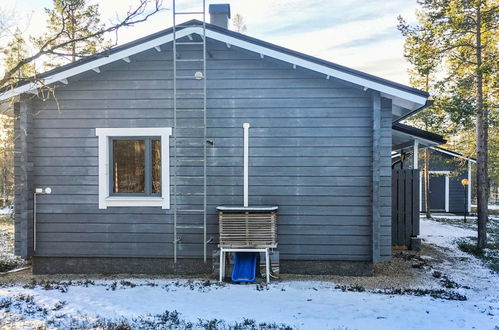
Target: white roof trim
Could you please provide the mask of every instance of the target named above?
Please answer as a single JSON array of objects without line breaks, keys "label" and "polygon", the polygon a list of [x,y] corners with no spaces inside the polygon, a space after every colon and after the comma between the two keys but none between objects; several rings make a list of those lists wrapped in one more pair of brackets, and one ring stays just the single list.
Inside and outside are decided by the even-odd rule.
[{"label": "white roof trim", "polygon": [[[260,56],[266,56],[280,60],[314,71],[342,80],[378,91],[385,95],[392,96],[406,101],[413,104],[423,106],[426,102],[426,97],[405,91],[377,82],[348,73],[303,59],[299,57],[287,54],[262,46],[214,31],[207,29],[206,34],[207,37],[260,54]],[[5,92],[0,95],[0,101],[11,97],[40,87],[44,84],[47,85],[105,65],[118,60],[124,60],[128,57],[172,41],[173,37],[173,33],[150,40],[140,44],[115,53],[107,57],[102,57],[55,74],[44,79],[43,83],[30,83]],[[195,27],[187,27],[175,33],[177,37],[183,37],[195,33],[202,36],[203,32],[201,27],[193,26]]]},{"label": "white roof trim", "polygon": [[[6,91],[0,95],[0,101],[29,91],[41,87],[45,84],[46,85],[68,78],[93,69],[122,59],[169,42],[173,40],[173,34],[169,34],[164,36],[148,41],[113,54],[107,57],[102,57],[55,74],[44,79],[43,83],[41,82],[31,83]],[[182,37],[192,33],[191,28],[187,28],[176,32],[177,37]]]},{"label": "white roof trim", "polygon": [[430,147],[430,149],[455,157],[467,160],[473,163],[476,163],[476,160],[460,155],[455,153],[451,151],[440,149],[442,148]]},{"label": "white roof trim", "polygon": [[[427,98],[422,96],[404,91],[379,83],[322,65],[291,55],[285,54],[281,52],[258,45],[230,36],[207,29],[206,32],[207,37],[217,40],[258,53],[262,55],[278,59],[305,68],[318,72],[362,86],[367,87],[385,94],[394,96],[422,105],[426,103]],[[198,27],[192,27],[195,31],[195,33],[202,35],[202,28]]]}]

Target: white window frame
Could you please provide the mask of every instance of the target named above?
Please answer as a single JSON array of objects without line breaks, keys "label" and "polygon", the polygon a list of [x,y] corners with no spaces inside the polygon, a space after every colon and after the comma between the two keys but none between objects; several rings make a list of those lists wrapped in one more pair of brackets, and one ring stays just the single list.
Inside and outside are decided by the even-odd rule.
[{"label": "white window frame", "polygon": [[[169,146],[169,138],[172,133],[172,127],[157,127],[153,128],[96,128],[96,135],[98,138],[98,171],[99,209],[106,209],[109,207],[160,207],[164,209],[170,209],[170,199]],[[161,196],[110,196],[109,187],[110,174],[109,171],[109,139],[113,137],[143,137],[146,136],[159,136],[161,140]]]}]

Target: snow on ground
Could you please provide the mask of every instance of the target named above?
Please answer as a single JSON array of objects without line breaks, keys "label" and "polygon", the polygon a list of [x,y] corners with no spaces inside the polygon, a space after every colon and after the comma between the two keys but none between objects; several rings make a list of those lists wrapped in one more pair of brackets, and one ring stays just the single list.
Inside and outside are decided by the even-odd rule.
[{"label": "snow on ground", "polygon": [[[214,319],[221,320],[210,328],[228,328],[237,324],[240,329],[253,329],[246,319],[254,320],[257,325],[263,322],[279,328],[286,326],[299,329],[496,329],[499,325],[499,277],[487,268],[477,259],[457,249],[454,240],[476,235],[474,231],[453,226],[430,220],[421,219],[421,236],[426,244],[420,254],[414,255],[421,260],[428,260],[428,264],[417,270],[426,274],[432,280],[408,291],[403,290],[408,286],[394,288],[388,291],[351,286],[338,285],[334,280],[298,280],[276,281],[267,286],[258,284],[245,285],[227,284],[220,285],[216,282],[203,279],[194,280],[158,279],[96,279],[89,281],[43,282],[47,277],[33,277],[37,283],[19,283],[4,281],[0,288],[0,328],[22,328],[44,326],[56,328],[77,328],[94,327],[98,320],[125,320],[134,328],[187,328],[187,322],[192,322],[194,328],[208,328]],[[178,319],[176,314],[165,316],[165,311],[178,312]],[[440,279],[445,279],[449,286],[440,285]],[[454,299],[441,299],[451,295]],[[467,300],[458,300],[465,295]],[[444,295],[433,294],[444,291]]]},{"label": "snow on ground", "polygon": [[[221,319],[230,324],[250,319],[260,322],[283,324],[299,329],[465,329],[493,329],[499,322],[497,301],[484,303],[477,301],[451,301],[432,298],[428,296],[418,297],[412,296],[379,294],[364,292],[344,292],[335,288],[333,283],[311,281],[294,281],[272,284],[265,288],[252,285],[244,285],[204,286],[198,282],[179,281],[176,285],[173,280],[158,280],[151,282],[134,280],[135,287],[118,285],[115,291],[111,289],[112,281],[100,281],[88,286],[69,286],[66,293],[59,290],[46,290],[39,286],[31,290],[16,286],[0,288],[0,297],[25,296],[32,295],[35,303],[49,311],[39,318],[43,320],[60,319],[59,315],[73,315],[81,318],[81,314],[86,314],[91,318],[97,316],[114,319],[125,317],[129,319],[150,314],[161,314],[166,310],[179,312],[182,319],[195,323],[200,319],[208,320]],[[3,316],[4,322],[12,322],[13,318]],[[152,282],[159,286],[150,286]],[[64,327],[64,323],[57,325]]]},{"label": "snow on ground", "polygon": [[448,275],[449,278],[463,286],[469,287],[471,289],[465,290],[470,302],[476,301],[479,304],[488,301],[495,310],[494,313],[499,312],[499,277],[497,273],[484,266],[483,262],[469,254],[461,251],[457,246],[456,241],[468,237],[477,237],[477,231],[458,227],[427,219],[421,218],[420,225],[420,236],[425,243],[444,248],[447,258],[441,262],[433,265],[434,269]]},{"label": "snow on ground", "polygon": [[11,207],[3,207],[5,208],[0,208],[0,215],[8,215],[12,214],[13,210]]},{"label": "snow on ground", "polygon": [[[431,244],[452,249],[456,252],[457,251],[457,247],[455,243],[456,239],[470,237],[477,237],[477,232],[473,230],[458,227],[426,219],[421,216],[420,225],[420,237],[425,241]],[[441,218],[454,219],[462,219],[462,216],[448,216],[446,215]],[[435,218],[439,218],[439,216],[431,215]]]},{"label": "snow on ground", "polygon": [[[488,207],[489,210],[499,210],[499,204],[489,204]],[[476,205],[472,205],[473,208],[475,208],[478,206]]]},{"label": "snow on ground", "polygon": [[20,258],[14,255],[14,225],[13,221],[4,218],[0,218],[0,273],[22,266],[26,264],[26,262]]}]

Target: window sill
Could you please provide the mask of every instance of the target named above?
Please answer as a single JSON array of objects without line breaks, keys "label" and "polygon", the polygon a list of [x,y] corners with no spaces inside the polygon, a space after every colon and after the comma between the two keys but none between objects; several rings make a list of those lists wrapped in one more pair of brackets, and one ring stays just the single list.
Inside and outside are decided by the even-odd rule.
[{"label": "window sill", "polygon": [[135,197],[129,196],[131,197],[119,196],[114,196],[112,197],[108,197],[104,199],[105,204],[104,208],[111,207],[162,207],[162,209],[169,209],[168,205],[165,203],[165,199],[161,197]]}]

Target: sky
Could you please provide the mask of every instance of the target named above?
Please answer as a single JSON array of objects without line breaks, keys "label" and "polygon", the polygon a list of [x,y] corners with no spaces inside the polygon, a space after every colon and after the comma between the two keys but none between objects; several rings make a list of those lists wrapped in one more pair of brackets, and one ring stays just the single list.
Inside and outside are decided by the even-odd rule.
[{"label": "sky", "polygon": [[[409,66],[403,55],[403,38],[397,28],[397,16],[401,15],[409,22],[415,22],[416,0],[206,0],[206,6],[212,3],[230,3],[233,18],[237,13],[242,16],[247,27],[247,35],[310,55],[398,82],[408,84],[407,70]],[[52,0],[12,0],[6,5],[1,5],[14,13],[21,30],[27,35],[37,35],[44,30],[46,17],[43,8],[52,6]],[[118,44],[124,43],[172,26],[171,0],[163,0],[164,10],[143,23],[123,30],[118,35]],[[109,23],[124,15],[137,0],[91,0],[99,4],[103,23]],[[198,10],[202,8],[202,0],[176,0],[177,10]],[[187,19],[200,17],[185,17]]]}]

